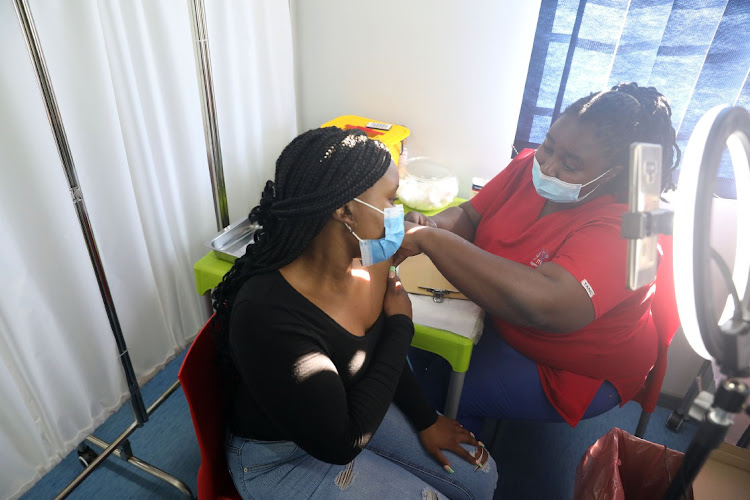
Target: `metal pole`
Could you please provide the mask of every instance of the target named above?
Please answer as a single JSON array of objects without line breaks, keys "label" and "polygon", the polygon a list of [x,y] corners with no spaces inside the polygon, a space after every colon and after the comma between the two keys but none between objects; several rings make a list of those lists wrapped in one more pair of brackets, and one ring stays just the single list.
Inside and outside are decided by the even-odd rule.
[{"label": "metal pole", "polygon": [[75,479],[64,488],[62,492],[55,497],[55,500],[61,500],[65,498],[91,474],[96,468],[99,465],[121,445],[137,428],[137,422],[134,422],[124,431],[105,449],[90,463],[83,470]]},{"label": "metal pole", "polygon": [[451,374],[447,394],[447,399],[445,405],[445,416],[455,419],[456,417],[466,373],[453,371]]},{"label": "metal pole", "polygon": [[15,0],[15,7],[36,72],[45,104],[48,117],[57,146],[58,152],[68,181],[73,202],[96,277],[102,299],[117,346],[131,396],[130,401],[133,412],[139,426],[148,420],[147,414],[121,329],[91,226],[65,131],[31,12],[26,0]]},{"label": "metal pole", "polygon": [[[104,460],[110,455],[115,453],[118,448],[139,427],[136,421],[124,431],[95,458],[62,492],[55,497],[55,500],[61,500],[65,498]],[[147,414],[150,415],[175,391],[180,387],[179,380],[171,385],[147,410]],[[180,481],[160,470],[161,474],[154,476],[166,481],[184,492],[185,488],[189,489]],[[90,435],[87,439],[96,444],[100,440]],[[179,486],[175,483],[180,483],[184,486]],[[169,478],[161,476],[169,476]]]},{"label": "metal pole", "polygon": [[205,137],[209,169],[213,192],[213,196],[217,225],[217,229],[220,231],[229,225],[228,205],[223,170],[223,164],[213,84],[209,45],[207,31],[205,15],[205,6],[203,0],[188,0],[193,37],[195,45],[196,68],[200,90]]},{"label": "metal pole", "polygon": [[[150,464],[131,454],[121,452],[120,448],[111,452],[115,456],[124,460],[143,471],[158,478],[163,481],[171,485],[182,493],[188,498],[193,499],[193,495],[189,487],[182,481],[162,470]],[[105,449],[111,446],[104,441],[90,434],[85,440],[100,448]]]}]

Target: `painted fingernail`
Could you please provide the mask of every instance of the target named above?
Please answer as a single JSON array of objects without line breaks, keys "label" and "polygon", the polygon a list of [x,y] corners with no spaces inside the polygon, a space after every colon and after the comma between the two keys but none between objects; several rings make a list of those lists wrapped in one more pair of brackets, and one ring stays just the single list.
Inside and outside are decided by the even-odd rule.
[{"label": "painted fingernail", "polygon": [[473,432],[470,432],[471,437],[474,438],[475,438],[475,436]]},{"label": "painted fingernail", "polygon": [[444,465],[443,468],[450,474],[454,474],[454,470],[448,465]]},{"label": "painted fingernail", "polygon": [[486,448],[486,447],[483,442],[479,441],[478,442],[479,446],[483,447],[481,448]]},{"label": "painted fingernail", "polygon": [[388,273],[389,278],[391,278],[395,277],[395,274],[396,270],[395,266],[390,266],[389,271],[389,275]]}]

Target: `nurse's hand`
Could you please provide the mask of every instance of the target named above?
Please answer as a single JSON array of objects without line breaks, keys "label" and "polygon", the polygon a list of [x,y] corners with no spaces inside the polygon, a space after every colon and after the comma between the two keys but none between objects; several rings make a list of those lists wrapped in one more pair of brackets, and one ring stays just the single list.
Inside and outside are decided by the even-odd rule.
[{"label": "nurse's hand", "polygon": [[[405,220],[405,235],[403,240],[401,246],[394,256],[393,265],[397,266],[407,258],[422,253],[422,251],[419,246],[416,233],[430,226],[421,225],[411,222]],[[414,212],[410,212],[408,215]]]},{"label": "nurse's hand", "polygon": [[[464,428],[455,420],[439,415],[437,421],[431,426],[420,432],[419,436],[423,446],[447,472],[452,473],[452,469],[442,450],[449,450],[473,465],[482,465],[489,459],[489,454],[484,447],[468,430]],[[477,447],[474,455],[461,446],[461,442]]]},{"label": "nurse's hand", "polygon": [[405,215],[405,221],[410,222],[422,226],[433,227],[437,227],[437,224],[430,218],[416,211],[411,211]]}]

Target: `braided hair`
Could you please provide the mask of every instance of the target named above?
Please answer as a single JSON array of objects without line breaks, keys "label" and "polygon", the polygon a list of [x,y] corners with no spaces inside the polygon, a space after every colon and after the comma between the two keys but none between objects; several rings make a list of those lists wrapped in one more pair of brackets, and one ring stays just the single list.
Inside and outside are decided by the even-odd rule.
[{"label": "braided hair", "polygon": [[364,132],[357,130],[343,130],[336,127],[325,127],[310,130],[298,136],[283,150],[276,163],[275,181],[266,181],[259,204],[251,210],[248,217],[249,221],[260,226],[254,233],[253,242],[247,246],[245,255],[237,259],[233,266],[213,292],[213,306],[216,312],[214,334],[220,364],[233,371],[228,352],[228,338],[229,320],[236,295],[250,277],[279,269],[299,257],[329,220],[334,211],[365,191],[377,182],[389,168],[391,157],[387,148],[382,142],[370,140]]},{"label": "braided hair", "polygon": [[[676,142],[676,133],[671,121],[671,108],[667,99],[653,87],[641,87],[634,83],[620,83],[609,90],[591,94],[572,103],[562,114],[576,117],[579,121],[590,125],[601,142],[613,165],[629,166],[630,144],[634,142],[656,143],[662,145],[662,192],[675,188],[672,172],[680,164],[681,152]],[[620,174],[611,183],[615,194],[622,197],[627,197],[629,176]]]}]

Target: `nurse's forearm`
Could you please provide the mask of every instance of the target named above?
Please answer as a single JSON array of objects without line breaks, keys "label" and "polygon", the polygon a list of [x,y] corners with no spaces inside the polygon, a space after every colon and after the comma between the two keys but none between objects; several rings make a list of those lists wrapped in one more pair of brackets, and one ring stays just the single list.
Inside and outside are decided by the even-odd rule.
[{"label": "nurse's forearm", "polygon": [[464,207],[465,203],[461,206],[448,208],[435,215],[428,218],[435,223],[438,228],[444,229],[453,233],[468,241],[473,241],[476,225],[471,219]]},{"label": "nurse's forearm", "polygon": [[456,288],[490,314],[517,325],[528,326],[552,333],[573,331],[584,326],[593,320],[593,309],[588,298],[584,304],[575,292],[571,294],[569,280],[573,278],[558,266],[550,267],[551,275],[484,251],[473,244],[447,231],[433,228],[425,228],[416,233],[416,243],[420,250],[429,256],[439,270]]}]

